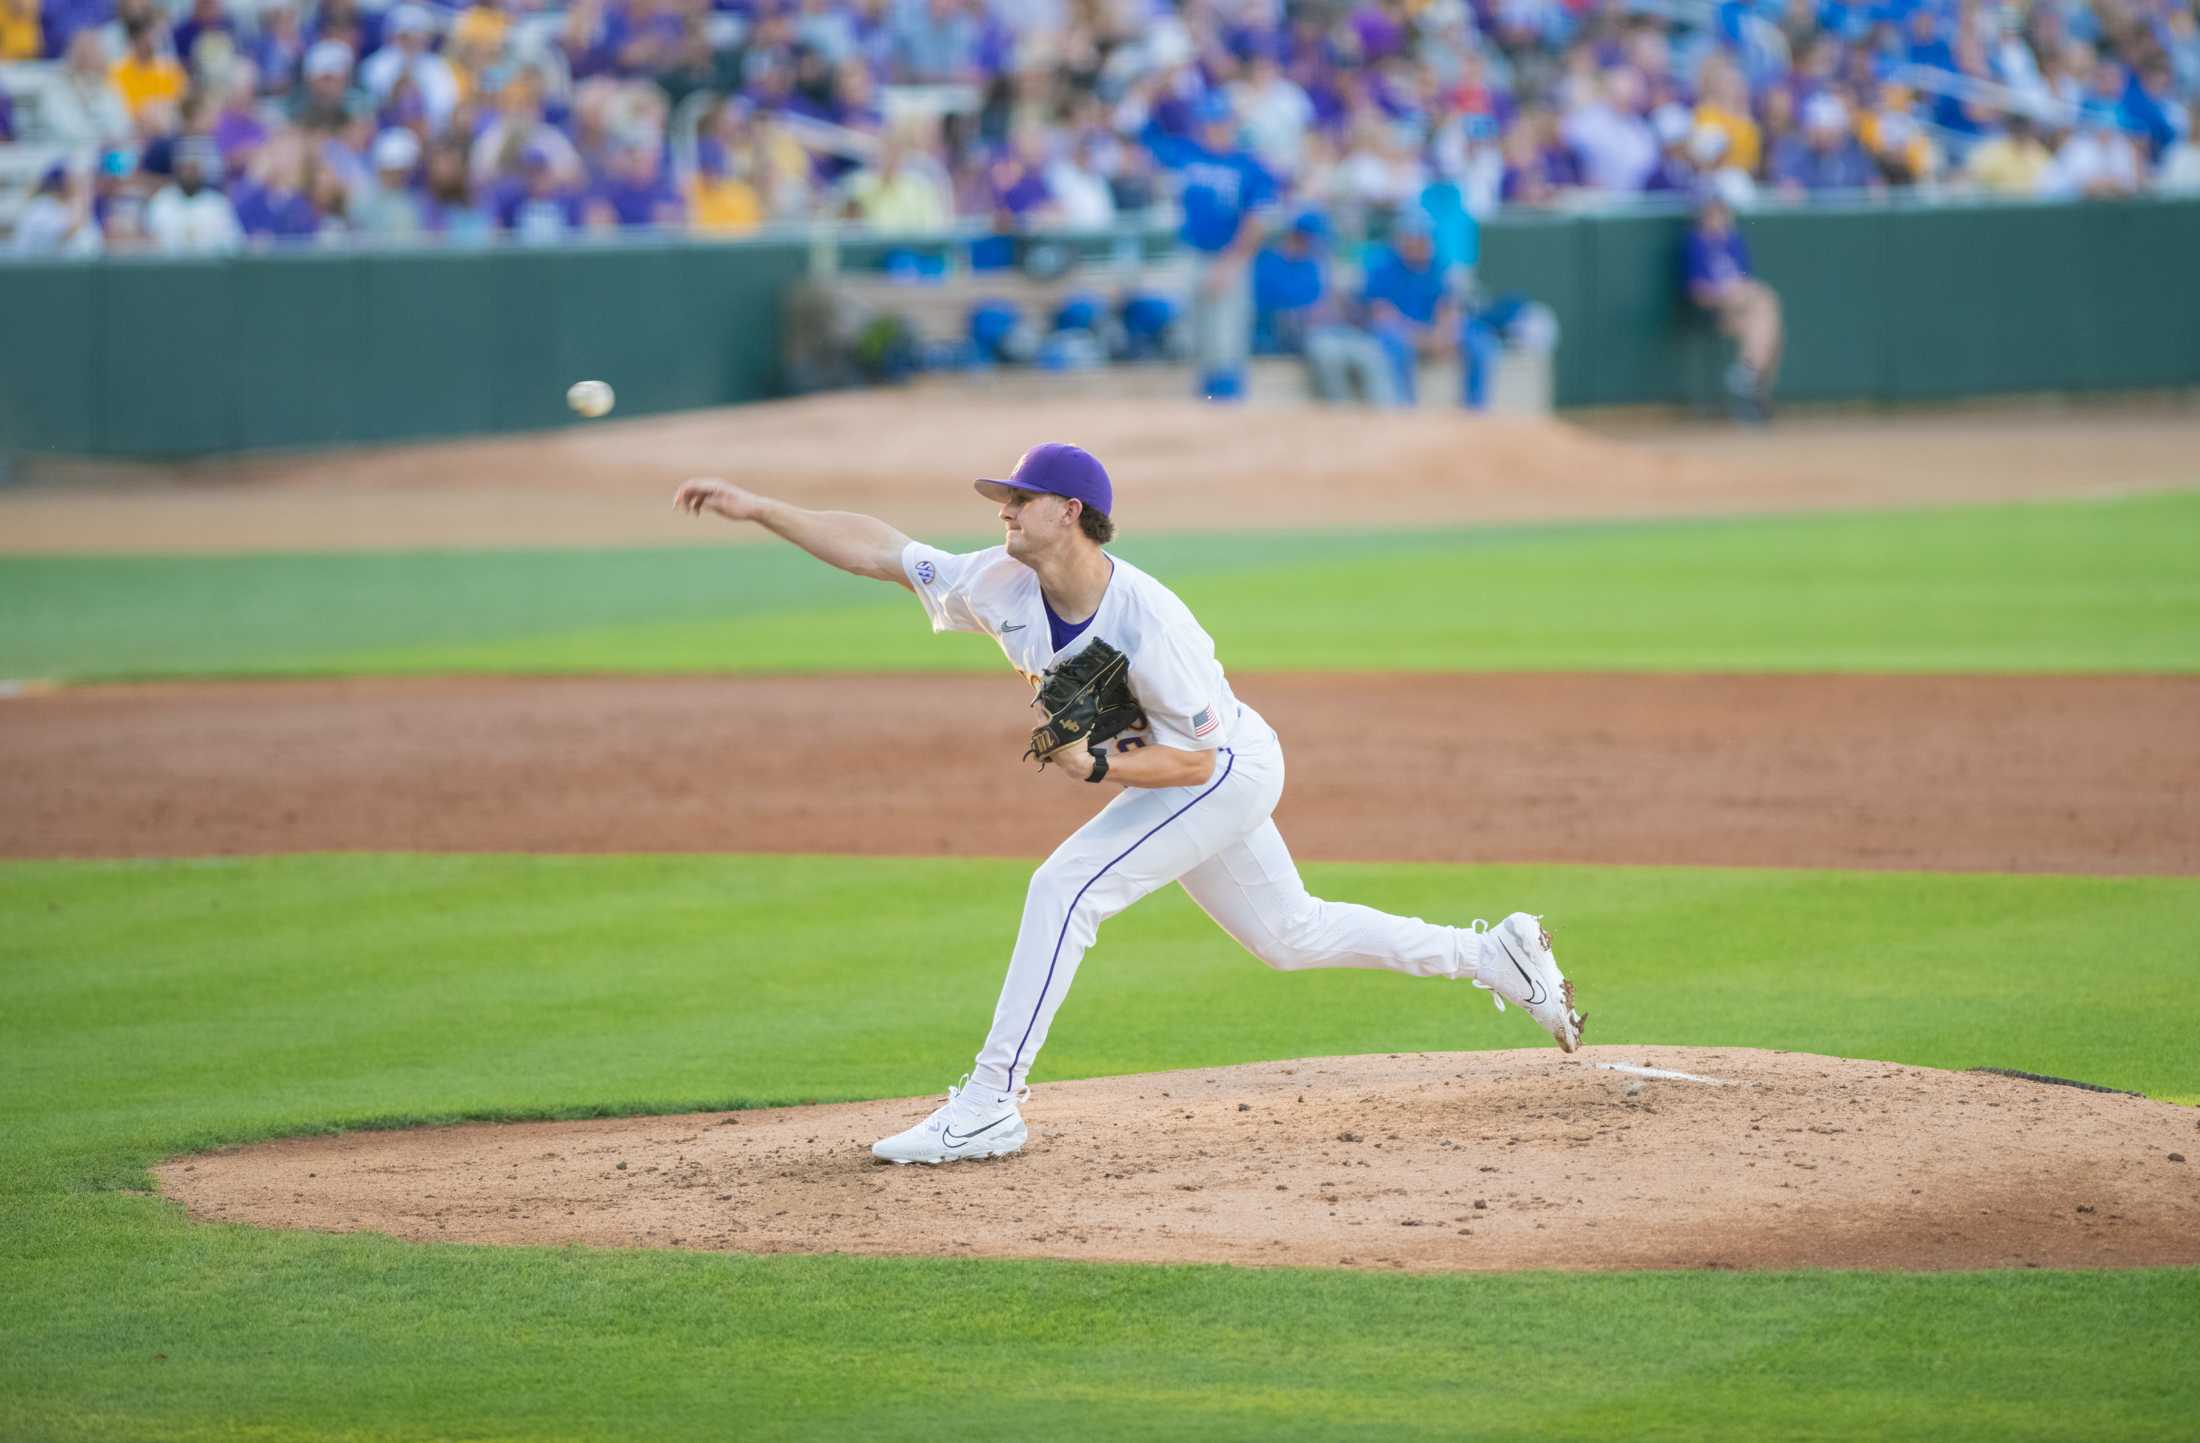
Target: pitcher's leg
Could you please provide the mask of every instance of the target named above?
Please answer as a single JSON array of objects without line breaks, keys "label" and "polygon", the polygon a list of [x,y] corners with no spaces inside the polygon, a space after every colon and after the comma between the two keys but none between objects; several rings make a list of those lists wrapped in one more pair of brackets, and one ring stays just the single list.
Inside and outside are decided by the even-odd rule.
[{"label": "pitcher's leg", "polygon": [[1331,967],[1382,968],[1419,976],[1472,978],[1482,943],[1473,933],[1359,905],[1321,900],[1308,893],[1279,831],[1271,820],[1186,873],[1179,880],[1195,902],[1248,951],[1279,970]]},{"label": "pitcher's leg", "polygon": [[1204,787],[1125,791],[1063,843],[1035,872],[1028,889],[1018,936],[989,1034],[972,1070],[972,1083],[1005,1095],[1021,1084],[1046,1040],[1051,1022],[1102,922],[1192,868],[1237,836],[1274,801],[1238,770],[1228,750],[1218,753],[1215,774]]},{"label": "pitcher's leg", "polygon": [[1194,900],[1247,949],[1277,970],[1335,967],[1385,968],[1417,976],[1450,977],[1468,981],[1518,1005],[1568,1053],[1579,1048],[1584,1017],[1575,1007],[1574,987],[1558,967],[1548,932],[1530,913],[1514,912],[1486,932],[1446,927],[1357,905],[1322,901],[1307,893],[1272,821],[1184,875],[1180,881]]}]

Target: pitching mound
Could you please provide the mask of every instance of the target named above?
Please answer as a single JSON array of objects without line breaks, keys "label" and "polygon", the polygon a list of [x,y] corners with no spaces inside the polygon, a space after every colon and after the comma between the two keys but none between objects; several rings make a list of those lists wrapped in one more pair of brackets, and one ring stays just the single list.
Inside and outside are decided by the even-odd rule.
[{"label": "pitching mound", "polygon": [[937,1168],[882,1166],[868,1156],[868,1142],[920,1119],[938,1098],[699,1115],[366,1133],[289,1141],[170,1162],[157,1169],[164,1191],[201,1219],[460,1242],[1437,1269],[2124,1266],[2200,1263],[2200,1178],[2183,1157],[2200,1149],[2200,1116],[2165,1103],[1993,1076],[1758,1050],[1601,1048],[1569,1058],[1550,1050],[1332,1058],[1042,1085],[1026,1108],[1034,1140],[1020,1156]]}]

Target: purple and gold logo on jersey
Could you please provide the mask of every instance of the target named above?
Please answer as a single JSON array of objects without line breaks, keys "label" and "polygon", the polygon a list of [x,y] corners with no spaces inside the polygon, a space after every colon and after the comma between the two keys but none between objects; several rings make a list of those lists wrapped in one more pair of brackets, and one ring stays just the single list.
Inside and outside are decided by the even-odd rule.
[{"label": "purple and gold logo on jersey", "polygon": [[914,571],[920,583],[928,586],[932,584],[936,575],[936,570],[932,562],[927,559],[917,561]]}]

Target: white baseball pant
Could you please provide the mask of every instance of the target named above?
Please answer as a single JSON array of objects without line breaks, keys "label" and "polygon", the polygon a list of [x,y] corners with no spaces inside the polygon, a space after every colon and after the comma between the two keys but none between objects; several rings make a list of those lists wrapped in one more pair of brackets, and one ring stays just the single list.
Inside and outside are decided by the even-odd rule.
[{"label": "white baseball pant", "polygon": [[1059,846],[1032,876],[1017,940],[989,1034],[972,1071],[972,1084],[1005,1094],[1024,1082],[1085,953],[1105,920],[1174,880],[1238,943],[1271,967],[1286,971],[1322,967],[1386,968],[1416,976],[1472,978],[1479,943],[1470,931],[1311,896],[1271,816],[1284,786],[1284,757],[1271,729],[1249,708],[1242,711],[1233,746],[1219,751],[1213,777],[1199,787],[1124,790]]}]

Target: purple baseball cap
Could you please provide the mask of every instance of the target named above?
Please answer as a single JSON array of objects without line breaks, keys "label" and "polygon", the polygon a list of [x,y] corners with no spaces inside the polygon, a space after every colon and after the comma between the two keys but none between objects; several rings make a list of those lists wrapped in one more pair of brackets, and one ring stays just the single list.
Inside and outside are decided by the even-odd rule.
[{"label": "purple baseball cap", "polygon": [[1112,484],[1098,459],[1079,447],[1064,443],[1042,443],[1031,448],[1021,457],[1008,480],[980,479],[973,483],[979,493],[995,501],[1006,501],[1014,490],[1074,498],[1103,515],[1112,514]]}]

